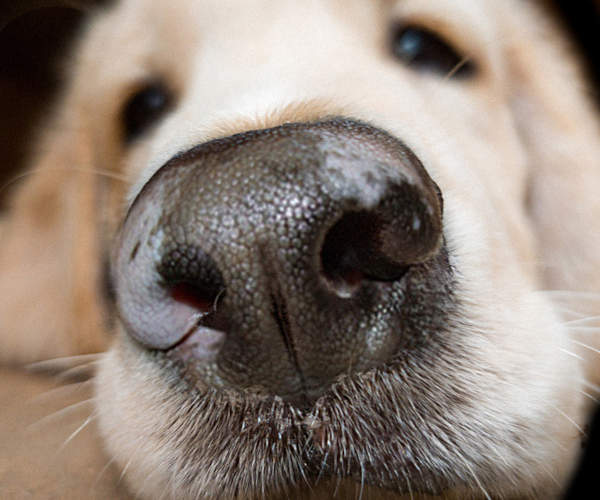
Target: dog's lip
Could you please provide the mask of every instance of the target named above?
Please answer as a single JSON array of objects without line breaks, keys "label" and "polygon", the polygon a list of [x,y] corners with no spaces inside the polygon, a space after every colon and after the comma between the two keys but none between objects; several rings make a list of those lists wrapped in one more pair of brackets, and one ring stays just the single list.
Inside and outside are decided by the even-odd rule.
[{"label": "dog's lip", "polygon": [[[232,387],[222,378],[216,363],[185,362],[172,350],[148,350],[131,339],[130,346],[150,354],[149,360],[156,374],[170,388],[168,392],[178,401],[176,405],[188,404],[187,422],[198,422],[202,425],[208,424],[203,410],[209,407],[214,409],[209,422],[218,422],[222,419],[234,427],[229,430],[228,439],[240,446],[245,446],[247,436],[256,431],[275,438],[280,445],[305,465],[305,472],[310,479],[345,477],[361,482],[360,472],[344,468],[345,453],[350,453],[350,460],[359,460],[365,453],[380,449],[385,451],[389,435],[379,423],[365,419],[365,409],[372,405],[374,414],[378,416],[379,400],[357,393],[358,386],[377,384],[382,390],[390,387],[384,380],[394,377],[411,363],[408,352],[395,358],[392,362],[372,367],[359,372],[341,374],[326,390],[308,404],[299,403],[271,392],[263,386]],[[404,449],[399,443],[393,459],[417,481],[419,472],[410,448]],[[390,477],[376,475],[369,476],[368,483],[404,495],[403,486]],[[447,486],[444,477],[432,477],[418,486],[421,493],[438,494]],[[413,408],[402,399],[395,408],[394,418],[390,425],[409,419]],[[361,423],[361,433],[349,432],[346,419]],[[192,331],[181,347],[187,349],[195,339]],[[401,392],[409,395],[415,388],[409,382]],[[412,427],[412,438],[421,433],[420,426]],[[407,430],[401,425],[398,429],[398,437]],[[425,402],[429,398],[425,393],[422,398]],[[427,470],[428,478],[435,471]],[[435,478],[441,481],[438,486]]]},{"label": "dog's lip", "polygon": [[[272,436],[286,436],[290,441],[286,446],[291,450],[297,448],[297,452],[301,455],[309,478],[318,482],[320,478],[350,477],[359,482],[366,479],[357,476],[348,470],[338,468],[336,457],[346,449],[351,438],[336,418],[342,408],[346,408],[352,416],[352,403],[341,394],[356,384],[357,378],[374,376],[390,369],[390,367],[373,367],[363,372],[342,375],[322,394],[309,405],[298,405],[275,394],[267,393],[259,387],[232,390],[200,387],[189,383],[195,378],[181,377],[190,398],[199,396],[197,391],[214,402],[221,398],[235,402],[228,413],[229,418],[234,413],[236,418],[243,423],[237,432],[229,436],[233,439],[241,439],[252,430],[260,427]],[[419,488],[420,492],[431,495],[439,495],[444,490],[436,488],[434,484],[424,483]],[[384,484],[380,478],[374,477],[369,484],[378,485],[388,491],[396,491],[401,485],[394,483]],[[407,449],[401,452],[408,462],[401,465],[407,470],[415,470],[419,469],[410,461]],[[267,415],[247,410],[251,407],[271,409],[273,413]],[[300,448],[304,450],[312,449],[312,454],[304,455]],[[361,436],[354,435],[357,445],[361,444]],[[373,427],[371,437],[379,430]],[[183,367],[180,363],[178,369],[187,370],[187,366]],[[385,441],[385,436],[381,435],[381,442]]]}]

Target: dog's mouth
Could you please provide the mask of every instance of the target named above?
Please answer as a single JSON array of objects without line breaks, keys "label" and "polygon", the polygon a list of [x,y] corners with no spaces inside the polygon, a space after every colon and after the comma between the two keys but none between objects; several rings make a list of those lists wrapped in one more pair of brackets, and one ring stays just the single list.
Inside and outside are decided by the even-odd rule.
[{"label": "dog's mouth", "polygon": [[[265,489],[273,494],[285,492],[299,484],[316,486],[331,479],[350,479],[358,484],[406,494],[410,491],[436,495],[464,481],[454,455],[463,428],[438,426],[444,407],[468,414],[472,409],[467,384],[458,378],[451,385],[446,378],[457,363],[445,346],[408,354],[387,365],[339,376],[324,393],[322,387],[316,388],[309,405],[305,393],[291,394],[284,398],[271,394],[263,387],[236,388],[207,384],[206,367],[201,375],[180,351],[191,338],[168,351],[145,351],[160,368],[171,385],[169,392],[178,396],[175,426],[187,432],[194,428],[193,439],[176,439],[179,453],[186,458],[190,473],[197,467],[197,474],[206,476],[207,457],[210,457],[211,470],[220,472],[206,480],[219,481],[217,477],[244,478],[251,462],[254,485],[246,485],[246,493]],[[222,489],[234,494],[229,484]]]}]

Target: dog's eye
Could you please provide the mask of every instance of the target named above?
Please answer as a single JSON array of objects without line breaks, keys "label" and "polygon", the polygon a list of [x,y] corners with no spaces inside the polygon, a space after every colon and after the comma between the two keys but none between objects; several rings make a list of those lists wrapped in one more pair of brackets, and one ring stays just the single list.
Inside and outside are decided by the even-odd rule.
[{"label": "dog's eye", "polygon": [[467,78],[473,76],[476,69],[475,64],[462,55],[450,45],[434,33],[424,28],[410,26],[397,28],[392,34],[391,47],[394,56],[409,66],[417,70],[431,72],[443,76],[447,76],[455,78]]},{"label": "dog's eye", "polygon": [[122,115],[122,119],[124,130],[124,138],[126,142],[130,142],[136,139],[161,118],[169,109],[172,103],[172,95],[165,85],[159,82],[152,82],[143,87],[130,97],[123,107]]}]

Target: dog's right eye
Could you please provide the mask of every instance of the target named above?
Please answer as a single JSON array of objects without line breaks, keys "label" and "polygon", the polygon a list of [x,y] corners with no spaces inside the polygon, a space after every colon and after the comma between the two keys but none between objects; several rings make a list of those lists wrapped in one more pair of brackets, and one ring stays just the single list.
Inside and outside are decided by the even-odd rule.
[{"label": "dog's right eye", "polygon": [[173,99],[171,93],[167,87],[160,82],[153,82],[148,84],[133,94],[125,104],[122,113],[122,120],[124,131],[124,140],[128,143],[136,139],[140,136],[153,125],[170,109]]}]

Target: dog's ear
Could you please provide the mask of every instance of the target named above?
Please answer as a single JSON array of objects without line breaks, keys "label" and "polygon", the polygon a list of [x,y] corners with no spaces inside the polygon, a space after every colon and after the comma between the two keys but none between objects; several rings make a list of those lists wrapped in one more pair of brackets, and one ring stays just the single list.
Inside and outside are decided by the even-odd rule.
[{"label": "dog's ear", "polygon": [[[552,25],[544,26],[541,22],[542,16],[537,16],[539,24],[515,27],[520,32],[507,35],[506,46],[510,75],[509,92],[515,119],[528,155],[530,178],[528,204],[539,244],[540,263],[543,289],[573,292],[552,294],[565,302],[565,310],[571,310],[570,320],[588,318],[584,328],[573,332],[581,335],[578,341],[594,349],[600,349],[600,323],[589,318],[600,316],[600,131],[597,108],[586,85],[573,50],[558,35],[558,30]],[[581,354],[590,360],[588,364],[596,382],[600,382],[600,356],[589,348]]]},{"label": "dog's ear", "polygon": [[90,167],[92,163],[90,141],[78,117],[64,114],[45,128],[44,137],[36,151],[30,172],[25,175],[23,183],[14,194],[6,217],[1,226],[0,267],[0,362],[18,363],[88,352],[96,352],[105,348],[106,338],[102,328],[100,282],[99,220],[97,178]]}]

